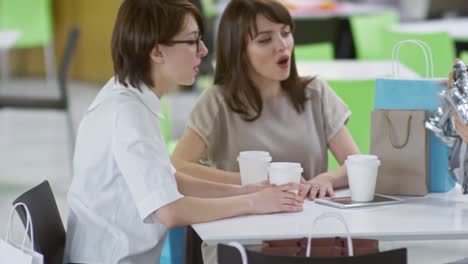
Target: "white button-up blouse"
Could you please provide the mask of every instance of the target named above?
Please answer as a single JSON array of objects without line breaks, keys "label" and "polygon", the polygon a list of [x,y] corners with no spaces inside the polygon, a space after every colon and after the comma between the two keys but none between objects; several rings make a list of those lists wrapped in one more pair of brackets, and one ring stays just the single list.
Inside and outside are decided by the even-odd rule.
[{"label": "white button-up blouse", "polygon": [[74,159],[73,180],[68,194],[69,212],[65,261],[79,263],[158,263],[167,229],[164,225],[153,219],[152,214],[160,208],[183,197],[178,191],[175,176],[175,170],[170,161],[159,123],[159,118],[163,118],[161,102],[154,92],[145,85],[141,85],[141,92],[133,87],[125,87],[112,78],[102,89],[89,108],[78,129]]}]

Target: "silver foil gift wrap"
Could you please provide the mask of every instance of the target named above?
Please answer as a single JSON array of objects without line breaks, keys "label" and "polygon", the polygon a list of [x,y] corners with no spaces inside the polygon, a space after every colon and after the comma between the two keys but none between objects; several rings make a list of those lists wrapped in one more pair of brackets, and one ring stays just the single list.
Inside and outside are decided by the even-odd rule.
[{"label": "silver foil gift wrap", "polygon": [[468,124],[468,75],[467,66],[462,61],[458,61],[453,65],[454,75],[454,79],[449,85],[449,89],[442,91],[439,95],[440,101],[440,105],[429,117],[424,126],[430,130],[447,145],[452,148],[452,152],[450,156],[449,165],[449,169],[453,178],[462,186],[463,194],[468,194],[468,164],[467,143],[463,142],[456,132],[453,113],[457,114],[463,124]]}]

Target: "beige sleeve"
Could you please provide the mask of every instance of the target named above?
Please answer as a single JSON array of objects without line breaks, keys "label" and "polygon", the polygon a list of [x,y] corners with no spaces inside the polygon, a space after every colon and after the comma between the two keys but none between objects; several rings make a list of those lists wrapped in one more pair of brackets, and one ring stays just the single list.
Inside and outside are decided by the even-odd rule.
[{"label": "beige sleeve", "polygon": [[215,143],[218,138],[216,134],[219,132],[216,128],[218,116],[219,116],[220,102],[220,96],[216,90],[214,90],[218,88],[210,88],[205,90],[199,98],[189,117],[187,126],[195,131],[202,139],[206,145],[207,149],[211,149]]},{"label": "beige sleeve", "polygon": [[346,125],[347,122],[351,115],[351,112],[346,104],[332,89],[326,82],[318,80],[320,82],[322,94],[321,98],[322,102],[323,112],[323,118],[325,126],[325,130],[327,141],[330,141],[342,127]]}]

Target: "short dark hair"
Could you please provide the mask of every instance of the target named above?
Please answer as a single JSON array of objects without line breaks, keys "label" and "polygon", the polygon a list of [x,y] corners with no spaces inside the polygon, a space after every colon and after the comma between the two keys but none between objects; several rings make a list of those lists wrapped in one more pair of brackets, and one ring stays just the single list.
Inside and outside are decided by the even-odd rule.
[{"label": "short dark hair", "polygon": [[164,44],[171,40],[175,35],[181,31],[186,20],[187,15],[192,15],[199,26],[200,34],[204,33],[202,16],[197,8],[186,0],[124,0],[118,12],[112,36],[111,47],[112,57],[114,68],[114,73],[118,81],[126,87],[130,85],[139,89],[139,84],[142,82],[151,87],[154,85],[150,75],[150,53],[156,44]]},{"label": "short dark hair", "polygon": [[[294,24],[291,16],[288,10],[279,2],[275,0],[231,0],[227,6],[221,18],[218,33],[216,55],[216,67],[214,80],[217,85],[221,86],[227,104],[231,110],[241,115],[242,118],[247,121],[253,121],[259,118],[261,114],[263,106],[262,100],[259,92],[250,77],[248,72],[246,52],[248,42],[248,38],[252,38],[258,31],[256,21],[256,17],[260,14],[264,16],[272,22],[284,24],[290,26],[292,32],[294,29]],[[281,86],[293,104],[298,113],[304,111],[306,100],[305,88],[310,82],[312,78],[300,78],[298,75],[293,51],[291,59],[290,77],[281,82]]]}]

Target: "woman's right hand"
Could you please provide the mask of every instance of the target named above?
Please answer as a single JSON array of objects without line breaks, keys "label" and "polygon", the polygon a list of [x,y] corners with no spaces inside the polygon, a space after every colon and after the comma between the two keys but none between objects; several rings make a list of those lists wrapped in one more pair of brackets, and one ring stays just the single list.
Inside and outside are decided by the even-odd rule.
[{"label": "woman's right hand", "polygon": [[301,188],[300,184],[294,183],[290,183],[288,184],[266,188],[258,192],[250,194],[249,197],[251,204],[252,209],[251,212],[253,214],[264,214],[282,212],[299,212],[303,210],[303,198],[296,194],[288,191],[293,190],[298,190]]}]

